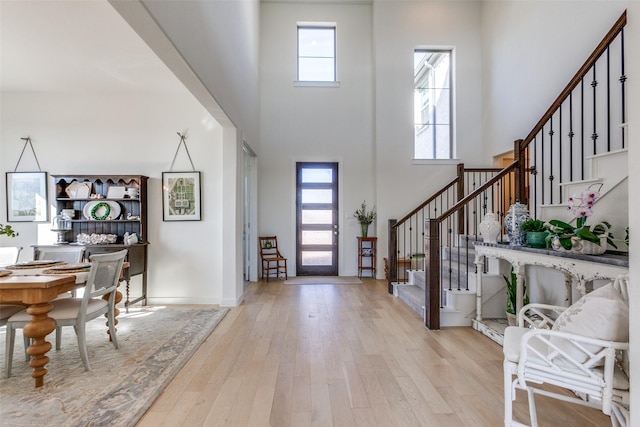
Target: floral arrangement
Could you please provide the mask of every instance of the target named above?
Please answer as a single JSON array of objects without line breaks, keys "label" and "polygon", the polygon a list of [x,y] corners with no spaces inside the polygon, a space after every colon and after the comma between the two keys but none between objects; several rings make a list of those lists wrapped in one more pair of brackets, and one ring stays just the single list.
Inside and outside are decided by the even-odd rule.
[{"label": "floral arrangement", "polygon": [[576,223],[575,227],[565,222],[557,220],[550,220],[548,228],[552,234],[547,237],[547,247],[550,247],[551,239],[557,238],[562,246],[562,247],[569,251],[573,246],[572,239],[576,237],[600,245],[600,236],[607,233],[607,240],[608,244],[617,249],[617,247],[612,240],[613,236],[608,230],[612,227],[608,222],[604,221],[592,227],[586,225],[587,218],[593,214],[593,207],[595,203],[601,196],[599,191],[602,185],[600,184],[597,190],[592,189],[591,186],[578,195],[575,194],[568,198],[569,204],[568,209],[572,211]]},{"label": "floral arrangement", "polygon": [[6,235],[9,237],[15,237],[20,233],[17,233],[14,231],[10,225],[4,225],[0,224],[0,235]]},{"label": "floral arrangement", "polygon": [[366,201],[363,201],[361,207],[355,211],[353,216],[357,219],[360,224],[367,225],[371,224],[376,218],[376,210],[375,205],[371,211],[367,212],[366,205]]}]

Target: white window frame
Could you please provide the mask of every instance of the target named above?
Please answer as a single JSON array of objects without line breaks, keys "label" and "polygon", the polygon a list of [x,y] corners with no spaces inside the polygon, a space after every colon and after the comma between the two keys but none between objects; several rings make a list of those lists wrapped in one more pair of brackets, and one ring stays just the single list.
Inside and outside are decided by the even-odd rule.
[{"label": "white window frame", "polygon": [[[413,164],[453,163],[457,163],[456,154],[455,131],[455,107],[454,103],[455,81],[455,48],[448,46],[419,46],[414,49],[414,55],[420,52],[448,53],[449,57],[448,89],[449,93],[449,97],[448,101],[449,107],[448,115],[449,121],[448,125],[449,137],[449,150],[449,157],[437,157],[437,152],[436,148],[437,140],[437,136],[433,137],[433,145],[434,149],[430,157],[416,157],[417,146],[418,142],[417,121],[417,115],[423,113],[423,106],[421,101],[419,107],[416,92],[418,84],[415,74],[416,70],[414,66],[414,107],[413,111],[414,117],[414,136],[413,159]],[[434,135],[438,127],[433,126]],[[437,118],[432,124],[438,125]],[[419,112],[418,108],[421,108]]]},{"label": "white window frame", "polygon": [[[297,50],[296,53],[296,79],[294,82],[294,86],[314,86],[337,87],[339,86],[339,82],[337,79],[338,72],[337,61],[337,26],[335,22],[297,22],[296,31]],[[333,80],[322,80],[318,81],[312,80],[300,80],[300,59],[303,58],[300,54],[300,29],[324,29],[333,31]]]}]

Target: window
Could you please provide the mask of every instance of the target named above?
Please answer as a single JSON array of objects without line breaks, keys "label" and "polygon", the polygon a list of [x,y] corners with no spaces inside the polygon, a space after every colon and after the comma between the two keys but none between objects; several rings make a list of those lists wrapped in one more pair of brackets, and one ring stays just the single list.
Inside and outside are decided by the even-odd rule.
[{"label": "window", "polygon": [[452,54],[451,50],[437,50],[417,49],[414,53],[414,126],[415,130],[414,159],[450,159],[454,156],[452,132],[453,127],[452,118],[452,98],[451,77],[452,73],[451,60]]},{"label": "window", "polygon": [[336,82],[336,63],[335,59],[336,31],[335,24],[326,24],[317,23],[313,24],[298,24],[298,71],[297,80],[304,82]]}]

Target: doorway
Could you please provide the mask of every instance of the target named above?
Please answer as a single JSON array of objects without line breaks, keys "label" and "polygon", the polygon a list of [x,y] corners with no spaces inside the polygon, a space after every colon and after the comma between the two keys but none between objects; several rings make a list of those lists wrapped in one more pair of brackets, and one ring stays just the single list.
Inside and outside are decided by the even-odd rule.
[{"label": "doorway", "polygon": [[256,227],[252,225],[257,223],[256,205],[255,201],[257,197],[256,185],[257,179],[257,158],[255,153],[247,143],[243,140],[243,232],[242,236],[243,250],[243,273],[244,287],[248,287],[249,281],[257,281],[257,257],[255,249],[257,245],[257,236]]},{"label": "doorway", "polygon": [[338,215],[338,163],[319,163],[297,162],[296,167],[296,275],[301,276],[314,275],[338,276],[338,236],[339,232]]}]

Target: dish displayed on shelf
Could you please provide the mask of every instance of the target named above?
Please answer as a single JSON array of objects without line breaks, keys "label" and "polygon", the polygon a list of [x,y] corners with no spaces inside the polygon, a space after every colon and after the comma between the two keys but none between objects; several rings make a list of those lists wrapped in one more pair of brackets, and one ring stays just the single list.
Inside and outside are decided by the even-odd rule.
[{"label": "dish displayed on shelf", "polygon": [[105,200],[91,200],[83,207],[83,215],[88,220],[115,220],[119,218],[121,214],[121,208],[118,202]]},{"label": "dish displayed on shelf", "polygon": [[117,234],[101,234],[93,233],[91,234],[81,233],[76,236],[77,243],[85,245],[102,244],[113,244],[117,242]]},{"label": "dish displayed on shelf", "polygon": [[65,192],[69,198],[89,198],[91,191],[91,183],[87,182],[80,182],[74,181],[66,187]]},{"label": "dish displayed on shelf", "polygon": [[9,270],[5,270],[4,269],[0,270],[0,277],[4,277],[12,274],[13,273]]}]

